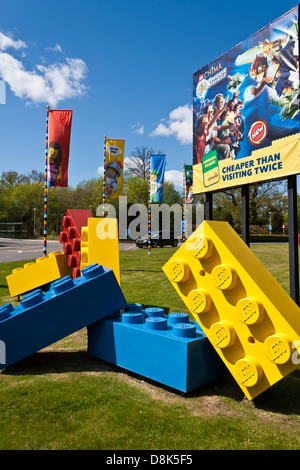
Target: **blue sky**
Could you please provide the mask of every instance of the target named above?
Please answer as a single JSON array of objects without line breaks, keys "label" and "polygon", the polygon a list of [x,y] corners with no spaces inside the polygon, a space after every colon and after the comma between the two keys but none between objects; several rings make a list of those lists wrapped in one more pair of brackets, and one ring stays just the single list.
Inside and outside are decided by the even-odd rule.
[{"label": "blue sky", "polygon": [[44,172],[46,107],[49,103],[52,109],[73,109],[69,170],[69,185],[75,187],[80,181],[99,176],[103,165],[103,136],[125,139],[125,159],[137,146],[145,146],[165,153],[167,157],[166,178],[180,186],[183,163],[192,164],[192,95],[193,73],[295,6],[295,2],[273,0],[245,2],[238,1],[168,0],[65,0],[46,2],[38,0],[0,0],[0,79],[5,80],[6,104],[0,104],[1,140],[0,153],[1,171],[13,170],[27,174],[33,169]]}]

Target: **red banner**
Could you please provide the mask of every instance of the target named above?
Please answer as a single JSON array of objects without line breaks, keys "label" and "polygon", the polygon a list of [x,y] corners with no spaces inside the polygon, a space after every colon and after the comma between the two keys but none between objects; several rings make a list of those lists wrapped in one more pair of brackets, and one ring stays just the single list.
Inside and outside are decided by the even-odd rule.
[{"label": "red banner", "polygon": [[48,169],[48,186],[55,186],[68,187],[68,168],[69,158],[70,140],[72,117],[72,110],[49,110],[49,122]]}]

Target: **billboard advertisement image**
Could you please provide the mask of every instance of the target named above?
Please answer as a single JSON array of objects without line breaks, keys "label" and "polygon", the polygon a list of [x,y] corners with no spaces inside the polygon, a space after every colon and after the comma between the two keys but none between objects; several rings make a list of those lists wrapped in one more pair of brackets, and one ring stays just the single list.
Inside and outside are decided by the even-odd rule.
[{"label": "billboard advertisement image", "polygon": [[299,54],[298,21],[299,5],[291,10],[195,73],[193,77],[193,188],[195,194],[285,177],[292,174],[300,173],[299,118]]}]

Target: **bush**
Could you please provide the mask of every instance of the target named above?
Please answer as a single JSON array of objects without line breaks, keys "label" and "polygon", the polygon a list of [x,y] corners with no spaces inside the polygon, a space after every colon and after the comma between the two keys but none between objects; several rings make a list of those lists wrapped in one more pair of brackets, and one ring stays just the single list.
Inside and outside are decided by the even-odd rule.
[{"label": "bush", "polygon": [[279,242],[283,242],[287,243],[289,238],[288,235],[279,235],[273,234],[275,235],[259,234],[254,234],[250,235],[250,242],[262,242],[260,243],[267,242],[275,243]]}]

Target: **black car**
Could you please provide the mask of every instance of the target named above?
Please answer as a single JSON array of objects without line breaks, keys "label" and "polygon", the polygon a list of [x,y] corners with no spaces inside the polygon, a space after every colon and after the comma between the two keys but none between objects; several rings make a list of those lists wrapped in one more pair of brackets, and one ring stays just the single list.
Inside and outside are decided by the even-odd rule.
[{"label": "black car", "polygon": [[[159,230],[161,231],[151,232],[151,247],[153,248],[165,246],[170,245],[174,247],[177,247],[178,243],[178,239],[174,238],[174,232],[171,232]],[[138,238],[136,241],[136,246],[140,248],[148,247],[148,235],[146,235],[146,236]]]}]

